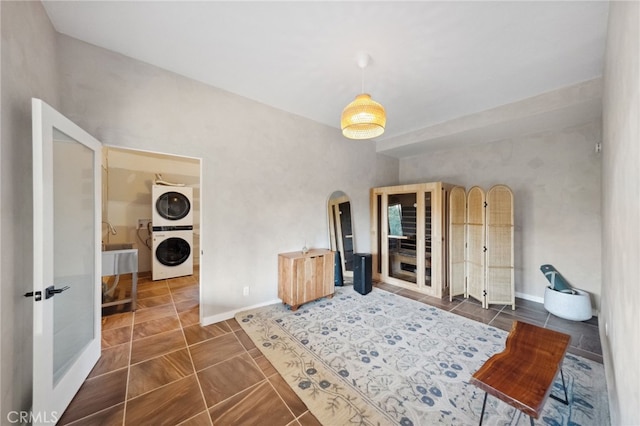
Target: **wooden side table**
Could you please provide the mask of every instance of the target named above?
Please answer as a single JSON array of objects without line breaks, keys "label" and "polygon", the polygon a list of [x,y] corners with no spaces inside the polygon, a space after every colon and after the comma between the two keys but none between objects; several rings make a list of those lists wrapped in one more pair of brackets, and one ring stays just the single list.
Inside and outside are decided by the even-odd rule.
[{"label": "wooden side table", "polygon": [[[478,371],[472,375],[470,382],[486,392],[479,423],[481,426],[488,394],[494,396],[528,415],[533,426],[533,418],[538,419],[548,396],[568,405],[567,391],[561,367],[570,341],[569,335],[519,321],[515,321],[507,338],[505,350],[490,357]],[[552,386],[559,369],[561,375],[565,396],[564,400],[550,394]]]},{"label": "wooden side table", "polygon": [[300,251],[278,254],[278,297],[286,304],[290,305],[292,310],[297,310],[300,305],[323,297],[332,297],[335,290],[334,283],[334,252],[327,249],[312,249],[305,253]]}]

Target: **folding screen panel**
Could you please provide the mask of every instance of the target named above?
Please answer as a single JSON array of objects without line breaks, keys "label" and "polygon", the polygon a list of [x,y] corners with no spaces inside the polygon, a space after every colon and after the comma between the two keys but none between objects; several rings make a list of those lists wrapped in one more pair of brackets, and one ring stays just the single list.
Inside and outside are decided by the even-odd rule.
[{"label": "folding screen panel", "polygon": [[506,185],[496,185],[489,190],[486,197],[487,206],[486,221],[486,295],[485,305],[494,304],[511,304],[515,310],[514,277],[514,231],[513,198],[512,192]]},{"label": "folding screen panel", "polygon": [[449,264],[450,286],[450,301],[455,296],[464,294],[466,298],[465,250],[465,227],[466,205],[466,197],[465,188],[461,187],[454,187],[451,191],[449,197]]},{"label": "folding screen panel", "polygon": [[484,308],[485,303],[484,299],[485,280],[485,194],[482,188],[475,186],[469,190],[467,197],[467,208],[466,217],[467,239],[466,257],[467,279],[467,291],[468,295],[482,302]]}]

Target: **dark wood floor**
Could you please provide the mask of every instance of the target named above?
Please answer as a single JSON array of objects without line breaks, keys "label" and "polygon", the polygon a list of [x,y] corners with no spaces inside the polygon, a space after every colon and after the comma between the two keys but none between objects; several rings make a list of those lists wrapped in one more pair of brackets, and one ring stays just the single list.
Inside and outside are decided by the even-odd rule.
[{"label": "dark wood floor", "polygon": [[[239,425],[302,426],[320,424],[254,345],[234,319],[203,327],[199,325],[198,276],[193,276],[153,282],[144,277],[139,280],[137,311],[111,314],[103,317],[102,332],[102,356],[58,424],[91,425]],[[379,288],[506,330],[510,330],[512,321],[518,319],[572,335],[570,352],[602,363],[602,355],[596,318],[585,322],[574,322],[561,319],[547,313],[541,304],[517,298],[516,310],[503,306],[493,306],[487,310],[471,299],[456,298],[452,302],[428,297],[416,292],[377,282]]]}]

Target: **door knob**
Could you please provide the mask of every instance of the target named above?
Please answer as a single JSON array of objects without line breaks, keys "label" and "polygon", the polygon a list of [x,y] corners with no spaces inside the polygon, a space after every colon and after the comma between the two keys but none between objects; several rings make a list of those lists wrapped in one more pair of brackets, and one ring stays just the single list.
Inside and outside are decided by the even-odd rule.
[{"label": "door knob", "polygon": [[66,286],[56,290],[54,286],[50,286],[45,289],[45,299],[48,299],[52,297],[56,294],[60,293],[70,288],[69,286]]}]

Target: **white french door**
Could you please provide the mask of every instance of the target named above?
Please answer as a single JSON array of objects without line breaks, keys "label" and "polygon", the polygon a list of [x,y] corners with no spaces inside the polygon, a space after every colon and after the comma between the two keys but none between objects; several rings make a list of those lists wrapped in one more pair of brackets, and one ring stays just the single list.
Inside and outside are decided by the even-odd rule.
[{"label": "white french door", "polygon": [[100,334],[101,294],[99,290],[101,276],[100,227],[101,205],[101,143],[40,99],[32,99],[33,141],[34,281],[32,294],[34,314],[33,335],[33,400],[32,413],[34,425],[55,423],[67,407],[100,356],[101,344]]}]

